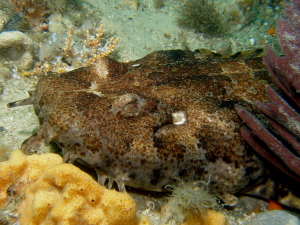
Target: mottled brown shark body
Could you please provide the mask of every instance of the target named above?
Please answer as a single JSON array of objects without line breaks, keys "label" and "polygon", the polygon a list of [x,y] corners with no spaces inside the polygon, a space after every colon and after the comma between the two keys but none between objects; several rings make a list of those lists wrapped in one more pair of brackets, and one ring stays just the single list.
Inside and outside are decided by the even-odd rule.
[{"label": "mottled brown shark body", "polygon": [[40,121],[40,129],[23,143],[22,148],[24,152],[38,148],[43,140],[47,146],[52,140],[62,148],[65,161],[72,163],[76,160],[96,169],[99,183],[103,184],[108,183],[109,189],[115,181],[122,192],[126,185],[137,188],[156,191],[165,191],[166,185],[174,185],[177,181],[184,182],[203,181],[208,183],[211,193],[218,196],[231,206],[237,202],[234,194],[261,176],[264,170],[259,159],[251,153],[240,135],[241,122],[232,106],[237,103],[253,111],[255,101],[266,101],[265,88],[268,76],[257,50],[246,54],[239,53],[226,57],[205,50],[193,51],[172,50],[154,52],[139,60],[121,63],[108,58],[102,58],[92,66],[60,74],[53,74],[40,78],[36,88],[31,94],[30,98],[9,104],[10,107],[28,104],[33,104]]}]

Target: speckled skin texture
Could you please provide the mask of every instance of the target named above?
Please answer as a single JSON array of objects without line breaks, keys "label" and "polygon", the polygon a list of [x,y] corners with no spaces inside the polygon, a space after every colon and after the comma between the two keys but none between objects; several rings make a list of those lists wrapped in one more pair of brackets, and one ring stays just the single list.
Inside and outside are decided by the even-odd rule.
[{"label": "speckled skin texture", "polygon": [[30,98],[10,104],[10,107],[27,104],[33,104],[40,121],[40,129],[22,144],[22,150],[26,152],[38,148],[43,140],[47,145],[51,141],[56,142],[62,149],[65,161],[71,163],[77,160],[96,169],[99,182],[105,184],[110,188],[113,181],[117,183],[120,190],[124,190],[124,185],[148,190],[163,191],[166,185],[173,185],[180,180],[184,182],[201,181],[209,183],[210,190],[230,205],[237,203],[234,194],[262,175],[262,164],[245,144],[239,133],[242,123],[233,108],[233,103],[238,103],[255,112],[254,101],[267,101],[264,91],[268,76],[261,62],[261,58],[249,55],[244,56],[237,54],[228,58],[204,51],[187,51],[175,50],[154,52],[139,60],[122,64],[107,58],[102,58],[93,66],[76,70],[63,74],[51,74],[40,79]]}]

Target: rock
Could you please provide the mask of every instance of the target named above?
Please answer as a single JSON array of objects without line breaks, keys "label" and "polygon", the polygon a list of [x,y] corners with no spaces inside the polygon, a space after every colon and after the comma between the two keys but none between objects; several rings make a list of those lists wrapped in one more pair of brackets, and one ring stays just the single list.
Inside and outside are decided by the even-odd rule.
[{"label": "rock", "polygon": [[300,225],[300,220],[295,216],[294,216],[287,212],[280,210],[272,210],[274,211],[270,211],[263,213],[259,213],[254,216],[249,220],[246,221],[242,224],[247,225],[253,225],[251,224],[260,225]]},{"label": "rock", "polygon": [[31,38],[30,38],[25,34],[19,31],[10,31],[8,32],[4,32],[0,33],[0,65],[4,65],[6,67],[11,67],[9,68],[15,67],[19,70],[29,70],[31,67],[33,63],[33,58],[32,54],[33,50],[33,42]]}]

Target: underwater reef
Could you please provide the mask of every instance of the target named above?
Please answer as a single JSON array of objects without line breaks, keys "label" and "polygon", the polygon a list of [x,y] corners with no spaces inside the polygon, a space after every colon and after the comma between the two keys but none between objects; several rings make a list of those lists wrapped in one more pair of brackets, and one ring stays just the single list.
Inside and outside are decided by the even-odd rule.
[{"label": "underwater reef", "polygon": [[269,126],[264,125],[263,123],[244,108],[238,105],[235,106],[236,111],[244,122],[251,129],[245,128],[241,128],[241,135],[252,147],[256,152],[295,181],[300,183],[300,88],[300,44],[299,40],[300,36],[300,0],[294,0],[286,6],[286,18],[278,20],[277,33],[284,56],[278,56],[268,47],[266,47],[266,54],[264,57],[264,63],[272,78],[275,86],[275,89],[268,85],[266,87],[266,92],[271,102],[266,104],[259,101],[255,103],[264,115]]}]

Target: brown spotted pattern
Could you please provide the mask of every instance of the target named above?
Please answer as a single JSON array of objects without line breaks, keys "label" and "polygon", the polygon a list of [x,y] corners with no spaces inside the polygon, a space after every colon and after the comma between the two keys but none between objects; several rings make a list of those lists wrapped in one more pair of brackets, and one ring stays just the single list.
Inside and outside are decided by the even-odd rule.
[{"label": "brown spotted pattern", "polygon": [[[33,104],[40,121],[40,129],[23,143],[22,150],[26,152],[38,148],[43,140],[47,146],[51,140],[55,142],[62,148],[65,161],[72,163],[77,160],[95,169],[100,183],[105,184],[110,188],[113,182],[117,183],[120,191],[124,190],[124,185],[155,191],[163,191],[166,185],[172,185],[177,182],[203,181],[208,182],[212,193],[217,195],[230,205],[234,205],[236,201],[234,194],[262,175],[262,163],[246,148],[239,131],[242,124],[232,106],[237,103],[255,112],[254,102],[258,100],[265,102],[266,98],[264,90],[268,77],[257,51],[245,54],[240,53],[226,57],[202,50],[193,52],[178,50],[154,52],[139,60],[125,63],[120,63],[108,58],[102,58],[91,67],[78,69],[64,74],[51,74],[40,79],[35,91],[31,92],[31,98],[8,104],[11,107],[28,104]],[[178,111],[181,116],[178,124],[173,122],[174,116]]]}]

